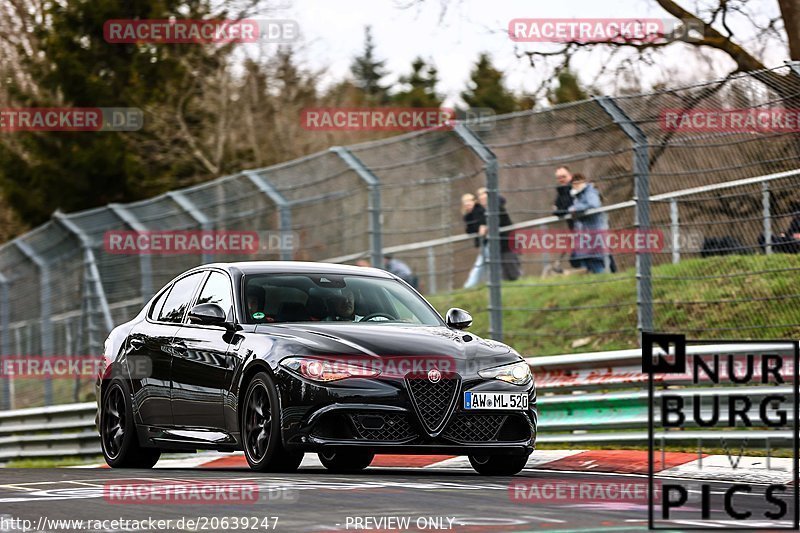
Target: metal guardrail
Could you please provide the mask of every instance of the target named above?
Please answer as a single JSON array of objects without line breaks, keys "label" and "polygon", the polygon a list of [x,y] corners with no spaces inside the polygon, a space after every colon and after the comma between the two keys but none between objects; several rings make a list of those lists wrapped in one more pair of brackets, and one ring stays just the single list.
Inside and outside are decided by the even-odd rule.
[{"label": "metal guardrail", "polygon": [[13,459],[79,457],[97,456],[101,454],[100,442],[94,424],[96,406],[94,402],[7,411],[0,411],[0,462],[6,462]]},{"label": "metal guardrail", "polygon": [[[647,376],[641,372],[641,351],[636,349],[602,352],[526,358],[536,376],[540,417],[538,443],[644,444],[647,438],[648,394],[643,388]],[[84,403],[0,412],[0,462],[25,458],[87,457],[100,455],[101,448],[94,424],[96,403]],[[688,346],[687,353],[691,355],[707,355],[715,353],[740,354],[762,350],[782,351],[773,344],[751,344],[702,345]],[[730,432],[690,429],[685,431],[656,433],[656,439],[673,442],[681,441],[716,440]],[[688,398],[695,396],[725,396],[743,392],[741,387],[701,387],[688,383],[685,388],[671,389],[668,393]],[[795,385],[747,387],[747,393],[753,400],[773,394],[791,395]],[[792,439],[791,431],[747,430],[748,440],[769,442]],[[592,392],[602,388],[607,392]]]}]

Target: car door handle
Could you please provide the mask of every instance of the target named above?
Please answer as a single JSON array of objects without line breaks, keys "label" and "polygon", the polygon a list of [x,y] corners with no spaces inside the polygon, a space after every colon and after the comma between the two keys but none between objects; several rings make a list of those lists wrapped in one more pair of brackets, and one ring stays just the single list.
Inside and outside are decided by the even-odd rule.
[{"label": "car door handle", "polygon": [[187,347],[182,343],[170,343],[169,345],[170,351],[175,355],[179,355],[177,356],[184,355],[187,351]]}]

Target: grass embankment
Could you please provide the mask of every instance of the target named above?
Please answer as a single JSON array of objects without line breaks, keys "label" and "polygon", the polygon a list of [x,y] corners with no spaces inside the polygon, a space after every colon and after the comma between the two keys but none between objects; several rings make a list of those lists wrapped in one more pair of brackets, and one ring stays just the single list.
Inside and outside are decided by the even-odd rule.
[{"label": "grass embankment", "polygon": [[[655,330],[685,333],[689,338],[752,339],[799,338],[799,326],[775,327],[781,325],[800,324],[800,255],[776,255],[728,256],[691,259],[675,264],[665,264],[652,267]],[[630,270],[615,274],[557,276],[548,278],[529,277],[513,282],[504,282],[502,290],[504,339],[521,353],[528,356],[636,348],[636,286],[634,272]],[[431,296],[430,301],[443,313],[450,307],[461,307],[473,313],[475,325],[470,329],[479,335],[488,335],[488,292],[483,288]]]}]

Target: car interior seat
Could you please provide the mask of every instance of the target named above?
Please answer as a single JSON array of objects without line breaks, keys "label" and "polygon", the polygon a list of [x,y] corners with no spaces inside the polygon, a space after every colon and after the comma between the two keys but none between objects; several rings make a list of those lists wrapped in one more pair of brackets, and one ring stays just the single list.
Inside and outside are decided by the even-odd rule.
[{"label": "car interior seat", "polygon": [[289,302],[283,302],[280,307],[276,317],[276,322],[284,322],[309,321],[309,315],[306,309],[306,305],[300,302],[295,302],[291,301]]}]

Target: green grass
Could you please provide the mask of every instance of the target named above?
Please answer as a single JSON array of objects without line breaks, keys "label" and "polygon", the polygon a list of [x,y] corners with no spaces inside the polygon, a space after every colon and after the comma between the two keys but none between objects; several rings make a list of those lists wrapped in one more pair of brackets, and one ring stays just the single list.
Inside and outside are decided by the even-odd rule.
[{"label": "green grass", "polygon": [[8,468],[51,468],[73,466],[88,464],[103,463],[102,455],[92,458],[67,457],[52,459],[46,458],[24,459],[16,459],[10,461],[4,466]]},{"label": "green grass", "polygon": [[[800,326],[800,255],[775,254],[771,255],[731,256],[689,259],[676,264],[664,264],[653,267],[654,326],[657,331],[684,333],[690,338],[707,339],[772,339],[799,338]],[[502,288],[504,340],[521,353],[528,356],[635,348],[637,315],[635,273],[631,269],[615,274],[555,276],[545,279],[531,277],[504,283]],[[450,307],[461,307],[473,313],[474,324],[471,330],[480,335],[488,335],[488,291],[483,288],[429,296],[431,303],[443,313]]]}]

